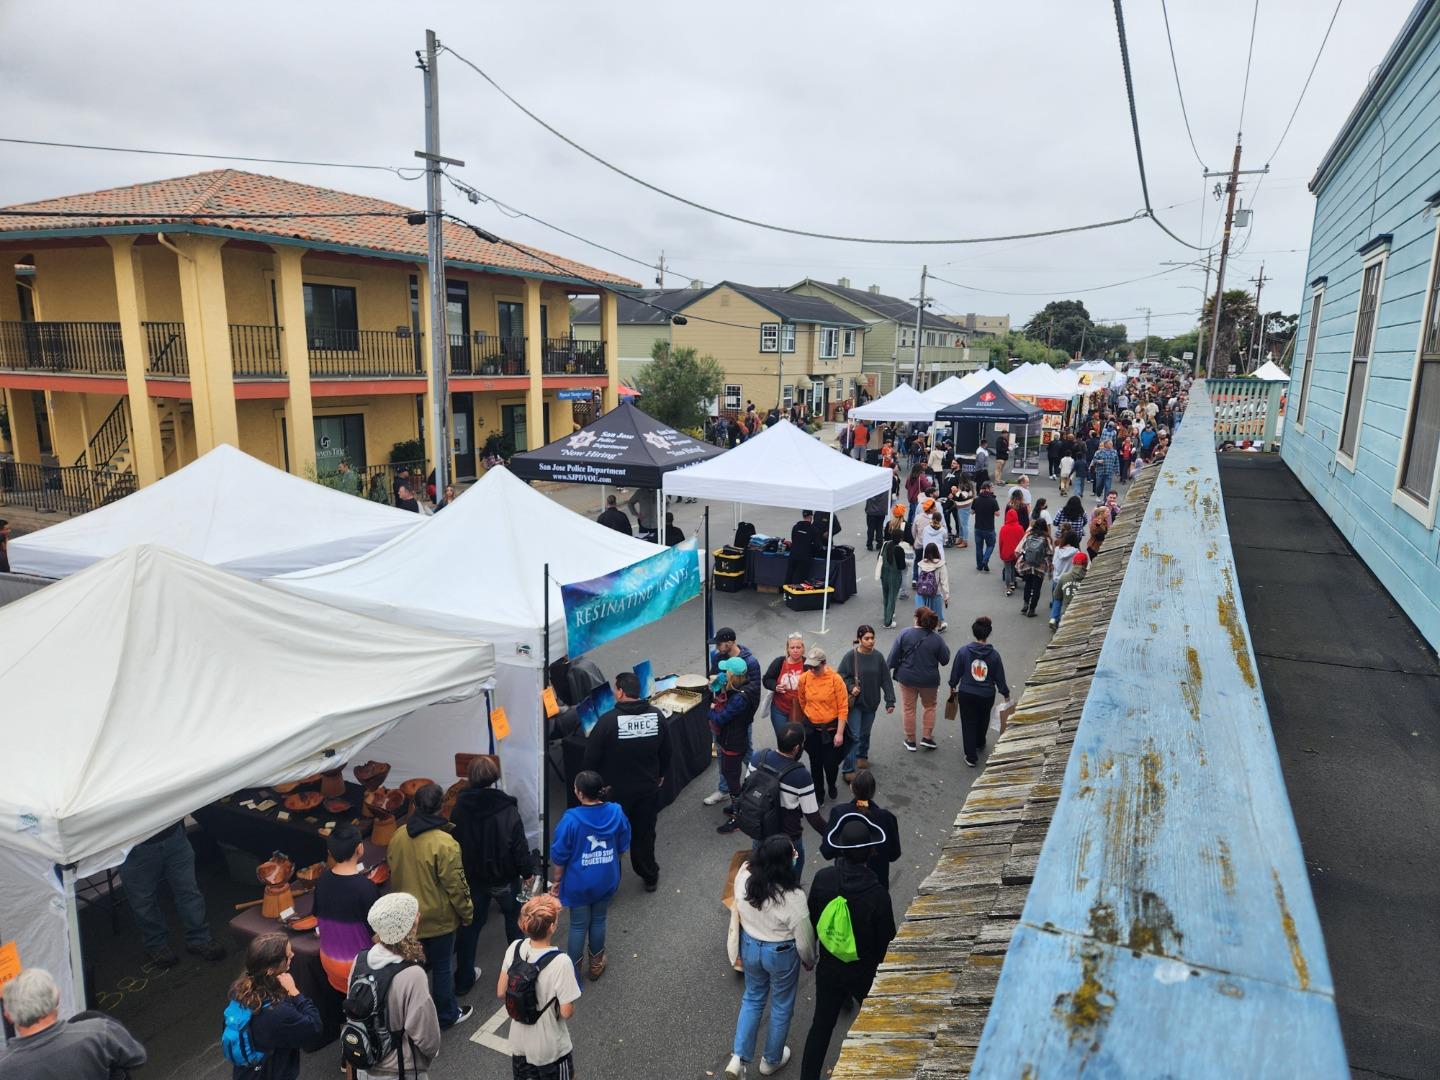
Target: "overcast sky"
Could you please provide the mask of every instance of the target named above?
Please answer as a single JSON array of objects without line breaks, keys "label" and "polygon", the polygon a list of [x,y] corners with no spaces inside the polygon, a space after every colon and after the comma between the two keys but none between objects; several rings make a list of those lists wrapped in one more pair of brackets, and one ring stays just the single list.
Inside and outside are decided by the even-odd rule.
[{"label": "overcast sky", "polygon": [[[0,0],[0,76],[7,105],[0,136],[406,166],[423,142],[422,88],[414,57],[428,26],[538,114],[590,149],[657,185],[735,214],[820,232],[903,238],[968,237],[1030,231],[1127,216],[1142,206],[1111,6],[1098,0],[1029,0],[1019,3],[732,2],[699,6],[670,2],[413,4],[338,2],[215,4],[79,2],[40,5]],[[1094,317],[1125,322],[1138,338],[1149,306],[1154,334],[1176,334],[1193,325],[1203,274],[1188,269],[1102,291],[1077,291],[1159,272],[1163,262],[1197,256],[1144,221],[1067,237],[959,247],[862,245],[797,238],[724,221],[653,194],[587,160],[532,122],[452,57],[441,56],[443,153],[467,161],[460,175],[494,196],[571,231],[652,263],[664,248],[674,286],[692,278],[786,285],[806,276],[914,296],[922,262],[957,285],[934,283],[939,312],[1009,313],[1018,325],[1050,298],[1082,298]],[[1246,184],[1255,226],[1239,233],[1228,284],[1243,284],[1265,263],[1267,308],[1299,309],[1314,204],[1305,184],[1405,19],[1412,0],[1352,0],[1344,5],[1299,114],[1258,194]],[[1164,220],[1187,241],[1212,243],[1224,205],[1212,198],[1185,135],[1158,0],[1129,0],[1126,16],[1152,200]],[[1237,128],[1253,0],[1169,0],[1179,71],[1199,155],[1212,170],[1229,167]],[[1331,0],[1261,0],[1246,114],[1244,167],[1260,167],[1273,153],[1330,18]],[[224,163],[0,144],[0,205],[191,173]],[[487,206],[454,201],[448,207],[503,235],[650,283],[655,272]],[[424,185],[384,173],[292,165],[235,165],[423,207]]]}]

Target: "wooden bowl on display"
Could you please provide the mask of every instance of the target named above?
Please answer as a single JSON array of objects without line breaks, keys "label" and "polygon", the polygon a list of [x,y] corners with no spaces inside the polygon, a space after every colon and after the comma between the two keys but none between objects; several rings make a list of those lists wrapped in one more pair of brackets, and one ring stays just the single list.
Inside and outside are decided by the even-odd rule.
[{"label": "wooden bowl on display", "polygon": [[326,868],[325,862],[317,862],[299,870],[295,875],[297,880],[308,883],[313,885],[319,878]]},{"label": "wooden bowl on display", "polygon": [[398,790],[404,795],[406,799],[413,799],[415,795],[421,788],[436,783],[432,780],[427,778],[413,778],[402,783]]},{"label": "wooden bowl on display", "polygon": [[278,919],[281,913],[293,906],[293,894],[288,882],[277,884],[267,884],[264,891],[262,906],[262,916],[271,919]]},{"label": "wooden bowl on display", "polygon": [[286,810],[301,812],[309,811],[321,805],[324,797],[317,791],[309,791],[307,792],[297,792],[286,797],[283,804]]},{"label": "wooden bowl on display", "polygon": [[399,816],[408,800],[403,792],[397,789],[389,789],[381,787],[366,793],[364,802],[365,816],[374,817],[380,814],[389,814],[393,816]]},{"label": "wooden bowl on display", "polygon": [[288,795],[297,791],[302,785],[303,781],[296,781],[294,782],[276,784],[272,785],[272,790],[279,795]]},{"label": "wooden bowl on display", "polygon": [[302,916],[294,916],[281,922],[286,929],[296,933],[312,931],[318,926],[318,918],[313,915],[304,915]]},{"label": "wooden bowl on display", "polygon": [[288,856],[276,850],[269,859],[257,868],[257,877],[260,882],[269,886],[278,886],[288,883],[293,875],[293,862]]},{"label": "wooden bowl on display", "polygon": [[361,765],[357,765],[352,769],[357,781],[368,790],[373,790],[382,786],[390,771],[391,766],[387,763],[378,762],[371,760]]},{"label": "wooden bowl on display", "polygon": [[342,767],[321,773],[320,790],[321,795],[328,798],[342,796],[346,793],[345,783]]},{"label": "wooden bowl on display", "polygon": [[446,821],[450,820],[458,800],[459,793],[468,786],[468,781],[460,780],[455,783],[445,792],[439,813]]},{"label": "wooden bowl on display", "polygon": [[374,818],[374,824],[370,840],[374,844],[378,846],[388,846],[396,831],[396,819],[393,814],[377,813]]}]

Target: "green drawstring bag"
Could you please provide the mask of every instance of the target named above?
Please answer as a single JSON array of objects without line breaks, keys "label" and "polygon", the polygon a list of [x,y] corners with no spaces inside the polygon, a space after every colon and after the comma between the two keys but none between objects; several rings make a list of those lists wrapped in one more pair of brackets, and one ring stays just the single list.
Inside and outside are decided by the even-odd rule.
[{"label": "green drawstring bag", "polygon": [[848,903],[844,896],[837,896],[828,903],[821,914],[817,927],[819,941],[832,955],[843,962],[855,962],[858,955]]}]

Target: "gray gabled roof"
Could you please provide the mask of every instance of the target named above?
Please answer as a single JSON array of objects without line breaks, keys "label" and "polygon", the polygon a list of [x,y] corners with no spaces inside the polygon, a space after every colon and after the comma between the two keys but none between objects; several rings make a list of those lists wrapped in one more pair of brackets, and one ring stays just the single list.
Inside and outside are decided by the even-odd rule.
[{"label": "gray gabled roof", "polygon": [[[670,312],[677,312],[708,290],[686,288],[662,290],[642,290],[632,295],[617,293],[617,305],[618,325],[665,325],[670,321]],[[599,299],[593,298],[577,306],[571,318],[571,324],[584,325],[599,323]]]},{"label": "gray gabled roof", "polygon": [[788,323],[813,323],[848,327],[865,328],[869,324],[824,299],[791,293],[781,288],[754,287],[726,281],[717,284],[714,288],[727,287],[776,314],[779,318]]},{"label": "gray gabled roof", "polygon": [[[896,297],[807,278],[788,289],[792,291],[808,284],[824,290],[873,312],[882,318],[914,327],[917,305]],[[964,332],[964,329],[927,310],[924,316],[923,326],[928,329],[943,330],[949,332]]]}]

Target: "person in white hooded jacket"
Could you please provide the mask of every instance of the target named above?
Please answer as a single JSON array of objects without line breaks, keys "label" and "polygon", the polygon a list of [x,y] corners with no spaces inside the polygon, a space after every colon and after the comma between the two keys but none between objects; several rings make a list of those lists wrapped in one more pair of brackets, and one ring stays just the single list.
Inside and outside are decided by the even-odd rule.
[{"label": "person in white hooded jacket", "polygon": [[380,898],[370,909],[367,920],[375,934],[375,944],[356,958],[351,977],[362,971],[379,971],[387,967],[407,962],[411,964],[393,976],[386,999],[388,1025],[396,1036],[396,1048],[372,1069],[359,1071],[357,1080],[387,1080],[400,1075],[402,1053],[406,1080],[429,1080],[428,1067],[438,1054],[441,1046],[441,1034],[436,1007],[430,993],[428,976],[424,967],[424,950],[417,936],[420,912],[418,900],[406,892],[392,892]]}]

